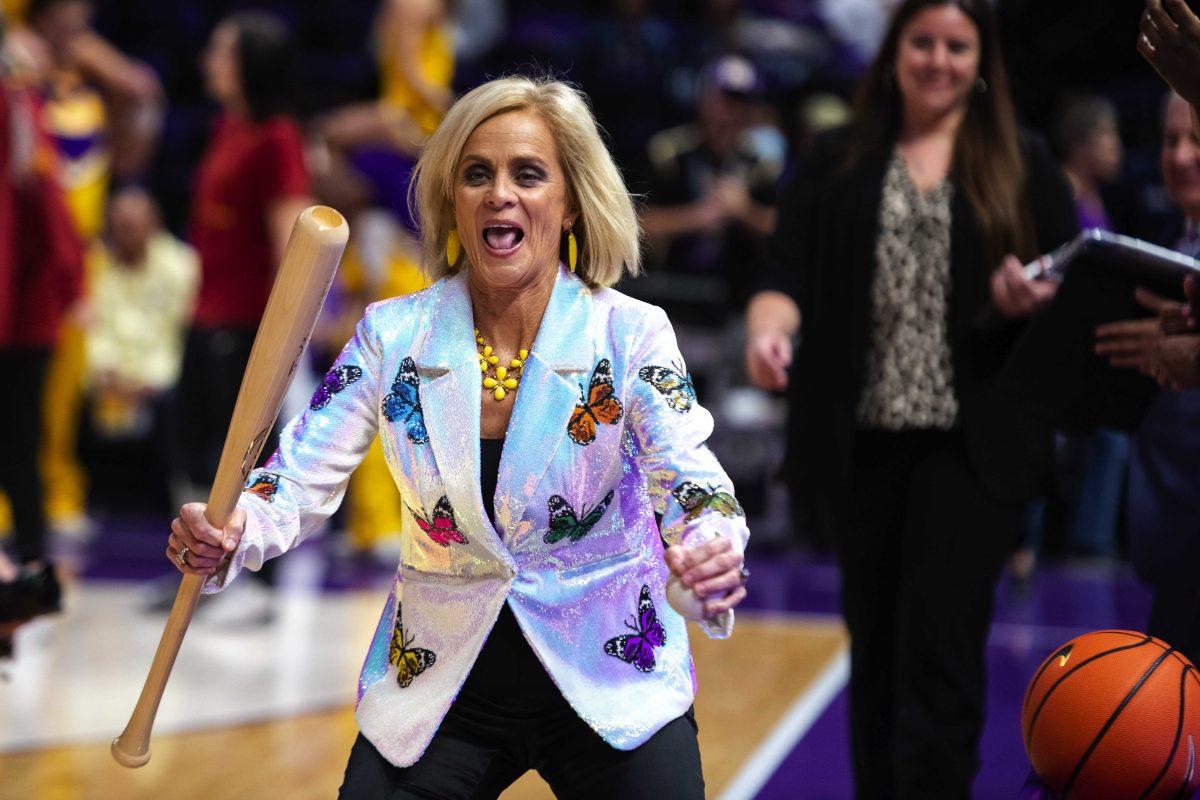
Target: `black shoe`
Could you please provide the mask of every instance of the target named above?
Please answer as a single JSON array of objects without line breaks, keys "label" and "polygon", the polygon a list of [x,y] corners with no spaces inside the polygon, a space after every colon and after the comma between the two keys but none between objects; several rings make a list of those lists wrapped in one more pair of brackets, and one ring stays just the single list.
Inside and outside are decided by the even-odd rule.
[{"label": "black shoe", "polygon": [[60,612],[62,592],[53,564],[44,563],[35,571],[24,573],[11,582],[0,582],[0,622],[10,622],[30,619],[37,616]]}]

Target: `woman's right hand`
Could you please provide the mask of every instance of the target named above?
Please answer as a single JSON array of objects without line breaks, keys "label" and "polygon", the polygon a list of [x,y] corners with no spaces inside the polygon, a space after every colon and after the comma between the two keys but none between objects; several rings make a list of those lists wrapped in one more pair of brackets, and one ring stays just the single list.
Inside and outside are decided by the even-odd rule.
[{"label": "woman's right hand", "polygon": [[1047,306],[1054,298],[1058,288],[1058,282],[1032,279],[1025,276],[1021,262],[1015,255],[1009,254],[1003,260],[999,268],[994,271],[990,280],[990,287],[993,304],[1002,316],[1012,319],[1022,318],[1038,312]]},{"label": "woman's right hand", "polygon": [[[189,503],[182,506],[178,517],[173,520],[166,554],[176,568],[186,574],[206,576],[214,573],[227,554],[236,550],[244,531],[246,520],[245,511],[239,508],[234,511],[224,530],[213,527],[205,517],[206,503]],[[180,558],[180,553],[185,551],[184,557]]]},{"label": "woman's right hand", "polygon": [[1184,0],[1147,0],[1146,8],[1141,17],[1137,42],[1137,50],[1154,68],[1173,90],[1195,107],[1200,103],[1200,76],[1196,67],[1200,59],[1200,21]]},{"label": "woman's right hand", "polygon": [[755,386],[766,391],[782,391],[788,387],[788,371],[793,357],[791,337],[779,330],[765,330],[751,333],[747,338],[746,353],[746,366],[750,379]]}]

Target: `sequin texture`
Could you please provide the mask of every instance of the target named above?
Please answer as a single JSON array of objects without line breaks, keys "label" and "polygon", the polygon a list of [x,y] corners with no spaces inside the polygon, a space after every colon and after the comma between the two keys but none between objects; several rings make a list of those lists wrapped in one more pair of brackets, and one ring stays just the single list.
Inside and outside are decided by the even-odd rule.
[{"label": "sequin texture", "polygon": [[413,516],[421,530],[440,546],[447,547],[452,543],[466,544],[467,540],[459,530],[455,522],[453,509],[447,497],[443,496],[438,501],[434,508],[433,516],[428,519],[414,510],[406,504],[406,507]]},{"label": "sequin texture", "polygon": [[[712,416],[696,401],[682,414],[659,388],[638,376],[647,365],[683,365],[665,313],[610,289],[592,289],[562,268],[555,282],[541,328],[524,364],[497,478],[493,526],[480,498],[480,416],[483,403],[469,292],[461,271],[421,292],[372,305],[336,364],[357,366],[363,373],[316,413],[307,410],[285,427],[268,472],[279,477],[272,502],[243,498],[248,523],[239,547],[204,587],[210,592],[320,532],[340,502],[349,477],[377,435],[401,498],[416,514],[404,527],[399,565],[360,676],[356,721],[363,734],[391,764],[406,766],[420,758],[470,671],[502,607],[509,605],[523,633],[571,706],[611,747],[634,749],[690,707],[695,691],[686,623],[664,600],[667,575],[662,542],[692,545],[725,536],[740,553],[748,536],[744,518],[717,513],[717,498],[685,510],[672,491],[687,482],[715,497],[733,494],[730,481],[704,443],[712,433]],[[728,637],[734,624],[732,611],[697,626],[711,637]]]},{"label": "sequin texture", "polygon": [[389,650],[389,662],[397,668],[396,683],[401,688],[407,688],[414,679],[436,663],[437,658],[434,652],[424,648],[410,647],[413,640],[405,636],[402,620],[402,607],[397,604],[396,620]]},{"label": "sequin texture", "polygon": [[656,610],[651,598],[649,585],[642,585],[633,624],[625,622],[632,633],[620,635],[610,639],[604,645],[605,652],[632,665],[642,672],[652,672],[656,664],[654,649],[666,644],[666,631],[658,620]]},{"label": "sequin texture", "polygon": [[604,358],[599,361],[593,371],[588,389],[584,391],[582,385],[579,403],[575,407],[568,425],[568,431],[572,440],[577,444],[587,446],[596,439],[598,424],[616,425],[620,420],[623,412],[622,402],[616,396],[613,384],[610,359]]},{"label": "sequin texture", "polygon": [[309,408],[313,410],[318,410],[326,406],[334,396],[348,386],[361,378],[363,372],[359,367],[352,365],[340,365],[330,370],[326,375],[310,399]]},{"label": "sequin texture", "polygon": [[591,510],[585,509],[583,515],[579,515],[561,495],[552,495],[548,502],[550,529],[543,537],[543,541],[551,545],[566,537],[572,542],[577,542],[586,535],[600,521],[612,500],[615,492],[611,491]]},{"label": "sequin texture", "polygon": [[423,444],[429,441],[419,394],[419,381],[413,360],[406,357],[401,363],[390,392],[383,400],[383,415],[389,421],[402,423],[410,440],[416,444]]},{"label": "sequin texture", "polygon": [[689,481],[684,481],[672,490],[672,494],[686,513],[685,519],[694,520],[703,512],[710,510],[729,518],[744,517],[744,511],[732,493],[710,484],[706,488]]},{"label": "sequin texture", "polygon": [[252,475],[248,480],[246,485],[245,492],[256,496],[268,502],[273,502],[276,493],[278,489],[279,480],[279,476],[271,473],[261,472],[256,475]]},{"label": "sequin texture", "polygon": [[691,374],[683,367],[681,362],[669,367],[650,365],[641,368],[638,373],[638,377],[652,386],[664,397],[669,407],[680,413],[688,413],[697,399]]}]

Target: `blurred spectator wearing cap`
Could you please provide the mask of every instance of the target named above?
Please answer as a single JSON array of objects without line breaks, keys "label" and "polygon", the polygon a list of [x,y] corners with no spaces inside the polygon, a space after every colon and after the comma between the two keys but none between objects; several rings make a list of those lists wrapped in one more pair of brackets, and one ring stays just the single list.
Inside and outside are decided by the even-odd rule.
[{"label": "blurred spectator wearing cap", "polygon": [[675,300],[663,298],[669,312],[684,322],[721,323],[734,308],[738,308],[761,260],[766,237],[775,226],[774,189],[779,177],[786,148],[782,135],[772,126],[763,124],[761,79],[752,62],[739,56],[725,56],[710,64],[704,71],[696,121],[655,134],[648,146],[652,175],[648,203],[642,214],[643,226],[667,274],[695,279],[691,287],[675,286]]},{"label": "blurred spectator wearing cap", "polygon": [[91,500],[109,500],[124,487],[135,487],[139,499],[149,495],[167,503],[165,478],[171,465],[166,449],[169,438],[165,429],[170,394],[178,380],[185,332],[190,319],[199,274],[196,252],[161,227],[157,205],[147,192],[137,187],[120,191],[110,202],[108,246],[104,250],[94,281],[87,319],[87,411],[85,449],[92,482]]}]

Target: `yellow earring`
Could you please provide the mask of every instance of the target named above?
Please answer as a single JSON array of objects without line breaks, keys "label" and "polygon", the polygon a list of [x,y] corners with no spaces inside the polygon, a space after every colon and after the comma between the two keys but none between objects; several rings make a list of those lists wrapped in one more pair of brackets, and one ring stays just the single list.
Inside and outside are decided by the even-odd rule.
[{"label": "yellow earring", "polygon": [[459,259],[461,252],[461,241],[458,233],[456,229],[451,229],[447,236],[446,247],[446,256],[448,264],[452,269],[455,266]]},{"label": "yellow earring", "polygon": [[576,268],[578,253],[578,247],[576,238],[572,230],[568,228],[568,263],[571,272],[575,272]]}]

